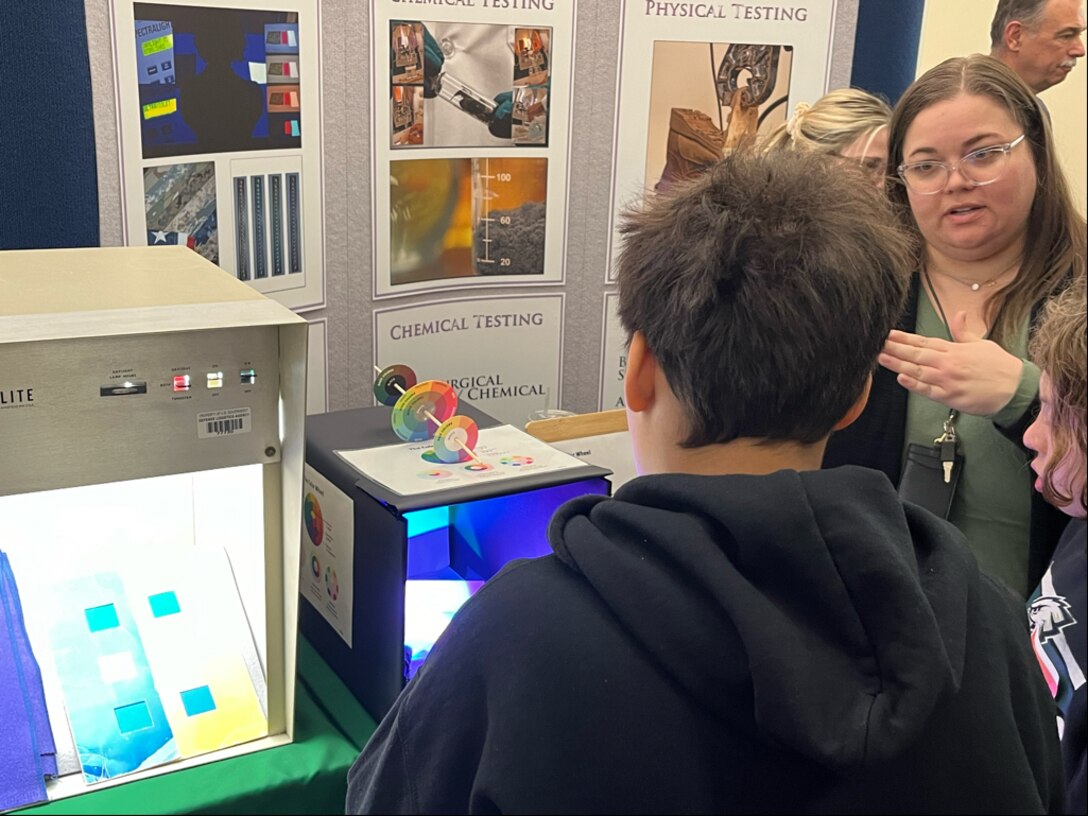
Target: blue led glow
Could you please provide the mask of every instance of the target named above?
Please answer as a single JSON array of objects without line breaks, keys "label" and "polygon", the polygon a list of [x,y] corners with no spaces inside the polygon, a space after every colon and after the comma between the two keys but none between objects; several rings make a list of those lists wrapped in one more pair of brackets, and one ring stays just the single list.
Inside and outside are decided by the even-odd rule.
[{"label": "blue led glow", "polygon": [[405,644],[411,652],[411,662],[406,672],[406,679],[410,678],[424,661],[436,641],[460,607],[483,585],[484,581],[444,580],[408,580],[405,584]]},{"label": "blue led glow", "polygon": [[404,517],[407,523],[407,534],[409,538],[448,526],[450,519],[450,506],[442,506],[405,513]]},{"label": "blue led glow", "polygon": [[404,602],[405,680],[410,679],[426,659],[435,642],[460,608],[481,586],[512,559],[542,557],[552,551],[547,536],[550,520],[557,507],[567,500],[586,494],[607,494],[608,484],[603,478],[563,484],[531,491],[405,513],[408,537]]}]

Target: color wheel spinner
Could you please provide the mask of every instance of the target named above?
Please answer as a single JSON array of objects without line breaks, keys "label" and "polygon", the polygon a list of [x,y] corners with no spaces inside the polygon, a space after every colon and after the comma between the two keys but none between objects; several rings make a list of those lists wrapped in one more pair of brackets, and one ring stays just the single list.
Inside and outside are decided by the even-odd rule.
[{"label": "color wheel spinner", "polygon": [[460,415],[455,415],[446,420],[438,429],[434,437],[434,453],[444,463],[454,463],[466,461],[472,458],[468,452],[474,448],[478,440],[478,427],[474,420],[466,416]]},{"label": "color wheel spinner", "polygon": [[429,380],[418,383],[405,391],[393,406],[391,422],[395,433],[405,442],[418,442],[431,438],[437,427],[455,414],[458,401],[457,394],[449,384],[441,381]]},{"label": "color wheel spinner", "polygon": [[374,383],[373,389],[376,399],[382,404],[393,407],[405,392],[415,386],[417,382],[417,377],[414,371],[407,365],[398,364],[387,367],[380,372]]},{"label": "color wheel spinner", "polygon": [[398,437],[407,442],[420,442],[433,437],[435,459],[445,463],[455,463],[473,460],[482,467],[487,467],[472,451],[478,440],[479,433],[477,423],[467,416],[455,415],[459,399],[455,391],[447,382],[432,380],[418,382],[414,371],[409,366],[397,364],[379,370],[373,388],[376,399],[383,404],[393,406],[391,424]]}]

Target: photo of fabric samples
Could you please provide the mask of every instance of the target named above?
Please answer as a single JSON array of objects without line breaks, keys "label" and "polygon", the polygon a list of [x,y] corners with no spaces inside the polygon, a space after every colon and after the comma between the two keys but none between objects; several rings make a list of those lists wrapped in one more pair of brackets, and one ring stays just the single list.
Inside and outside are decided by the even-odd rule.
[{"label": "photo of fabric samples", "polygon": [[24,623],[19,593],[7,555],[0,550],[0,724],[0,812],[46,800],[45,780],[56,776],[58,771],[55,750],[39,667],[31,648]]},{"label": "photo of fabric samples", "polygon": [[219,256],[217,205],[215,183],[215,166],[213,162],[190,163],[148,167],[143,170],[148,245],[182,245],[193,249],[213,263],[218,264]]},{"label": "photo of fabric samples", "polygon": [[300,147],[302,105],[299,86],[299,61],[300,47],[297,14],[292,12],[255,11],[138,3],[133,8],[143,155],[145,159],[194,154]]}]

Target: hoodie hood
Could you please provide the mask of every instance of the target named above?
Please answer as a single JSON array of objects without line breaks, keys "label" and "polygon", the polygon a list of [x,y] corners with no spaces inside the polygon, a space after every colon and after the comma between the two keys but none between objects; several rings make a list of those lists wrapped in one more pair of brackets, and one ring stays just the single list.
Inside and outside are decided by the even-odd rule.
[{"label": "hoodie hood", "polygon": [[968,595],[979,579],[976,565],[954,528],[912,505],[902,503],[884,474],[855,467],[809,472],[782,471],[766,476],[701,476],[674,474],[641,477],[623,486],[612,499],[587,495],[561,507],[548,531],[556,555],[585,579],[649,657],[699,704],[725,721],[752,723],[764,739],[842,771],[891,760],[918,737],[942,697],[958,688],[962,676]]}]

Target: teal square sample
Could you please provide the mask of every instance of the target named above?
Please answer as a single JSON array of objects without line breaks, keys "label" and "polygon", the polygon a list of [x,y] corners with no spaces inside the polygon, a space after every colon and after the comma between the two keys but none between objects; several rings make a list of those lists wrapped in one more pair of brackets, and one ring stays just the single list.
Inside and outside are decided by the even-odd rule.
[{"label": "teal square sample", "polygon": [[149,599],[150,606],[153,616],[157,618],[180,613],[180,605],[176,595],[173,591],[169,591],[150,596]]},{"label": "teal square sample", "polygon": [[152,725],[152,719],[150,711],[146,703],[142,701],[113,709],[121,733],[125,734],[148,728]]},{"label": "teal square sample", "polygon": [[85,615],[89,629],[92,633],[119,627],[119,621],[117,612],[113,604],[106,604],[101,606],[90,608],[85,610]]},{"label": "teal square sample", "polygon": [[181,698],[187,715],[191,717],[210,711],[214,710],[216,706],[209,687],[207,685],[181,692]]}]

